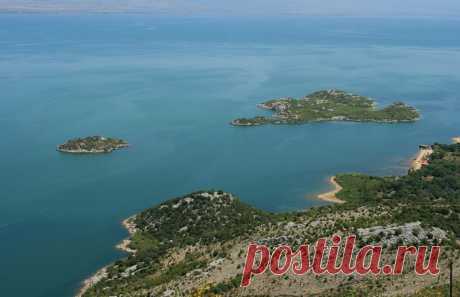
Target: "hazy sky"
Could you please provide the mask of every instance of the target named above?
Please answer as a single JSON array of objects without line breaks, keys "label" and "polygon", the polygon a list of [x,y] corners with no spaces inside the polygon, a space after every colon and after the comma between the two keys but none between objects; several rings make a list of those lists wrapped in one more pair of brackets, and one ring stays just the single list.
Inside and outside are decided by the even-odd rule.
[{"label": "hazy sky", "polygon": [[0,10],[15,11],[125,11],[169,14],[210,15],[330,15],[362,16],[449,16],[460,17],[460,0],[383,0],[379,1],[371,0],[0,0]]}]

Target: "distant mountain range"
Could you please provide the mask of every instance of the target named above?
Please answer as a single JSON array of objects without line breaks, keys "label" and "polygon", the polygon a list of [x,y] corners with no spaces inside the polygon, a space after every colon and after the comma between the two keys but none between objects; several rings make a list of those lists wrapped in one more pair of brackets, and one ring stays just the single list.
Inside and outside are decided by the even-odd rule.
[{"label": "distant mountain range", "polygon": [[245,0],[225,1],[199,0],[186,1],[182,0],[171,1],[165,0],[68,0],[0,0],[0,12],[97,12],[106,13],[115,12],[152,13],[186,15],[211,15],[215,16],[222,15],[261,15],[309,15],[332,16],[443,16],[460,17],[460,3],[455,0],[441,0],[437,1],[423,0],[416,1],[412,0],[401,1],[393,0],[384,1],[350,0],[337,1],[333,0],[288,0],[284,1],[268,0],[264,1],[260,0],[244,1]]}]

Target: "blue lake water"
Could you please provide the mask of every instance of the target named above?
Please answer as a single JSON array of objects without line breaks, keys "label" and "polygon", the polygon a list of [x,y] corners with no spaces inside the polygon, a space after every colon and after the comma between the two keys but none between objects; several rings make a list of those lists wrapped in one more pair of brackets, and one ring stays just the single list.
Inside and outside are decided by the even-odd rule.
[{"label": "blue lake water", "polygon": [[[69,297],[77,290],[80,281],[102,266],[123,256],[113,246],[128,234],[119,225],[123,218],[166,199],[202,189],[216,188],[235,193],[244,201],[270,211],[296,210],[322,204],[307,197],[328,189],[327,177],[338,172],[356,171],[379,175],[403,174],[420,143],[447,142],[460,133],[460,20],[450,19],[281,18],[257,19],[168,18],[145,15],[0,15],[0,293],[7,297]],[[264,113],[254,106],[263,100],[285,96],[300,96],[323,88],[338,88],[373,97],[382,105],[399,99],[417,107],[423,114],[422,120],[414,124],[381,124],[327,123],[296,126],[268,126],[252,128],[235,128],[227,124],[234,118]],[[69,138],[98,134],[124,138],[132,144],[131,148],[108,155],[94,156],[63,155],[55,151],[55,146]]]}]

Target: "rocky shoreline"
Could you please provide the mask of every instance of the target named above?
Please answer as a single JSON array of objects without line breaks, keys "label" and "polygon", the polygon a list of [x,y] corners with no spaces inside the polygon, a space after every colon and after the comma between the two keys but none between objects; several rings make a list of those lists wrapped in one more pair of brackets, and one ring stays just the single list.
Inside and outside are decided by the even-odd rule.
[{"label": "rocky shoreline", "polygon": [[130,145],[124,145],[122,146],[118,146],[118,147],[107,150],[86,150],[82,149],[78,150],[68,150],[57,147],[57,151],[65,153],[80,154],[97,154],[110,153],[114,151],[115,150],[117,150],[128,147]]},{"label": "rocky shoreline", "polygon": [[136,250],[130,248],[129,246],[131,242],[131,237],[137,232],[137,228],[135,223],[134,222],[136,215],[134,215],[122,221],[122,225],[128,232],[129,233],[129,237],[123,240],[115,247],[123,251],[131,254],[135,254]]},{"label": "rocky shoreline", "polygon": [[82,154],[97,154],[110,153],[116,150],[128,147],[129,145],[127,142],[121,139],[107,137],[101,136],[91,136],[89,137],[72,139],[67,141],[63,144],[57,146],[56,150],[63,153]]},{"label": "rocky shoreline", "polygon": [[[116,245],[116,248],[123,251],[131,254],[135,254],[136,250],[129,248],[131,241],[131,237],[137,232],[137,228],[134,222],[136,215],[132,215],[134,216],[129,217],[121,222],[122,226],[127,230],[129,234],[129,238],[123,239],[120,243]],[[110,265],[105,266],[89,277],[82,282],[82,285],[75,297],[82,297],[85,293],[89,289],[107,276],[107,268],[112,264],[108,264]]]},{"label": "rocky shoreline", "polygon": [[84,280],[81,287],[75,297],[82,297],[86,292],[89,289],[96,284],[101,280],[106,277],[107,277],[107,269],[109,265],[100,269],[94,274],[90,277]]},{"label": "rocky shoreline", "polygon": [[236,126],[248,126],[246,127],[255,126],[259,126],[267,124],[281,125],[283,124],[298,125],[308,123],[335,122],[343,122],[366,123],[375,123],[388,124],[409,123],[413,123],[419,120],[420,117],[409,120],[386,120],[364,119],[351,119],[343,117],[320,118],[312,120],[304,121],[295,120],[278,118],[276,115],[271,118],[266,118],[261,122],[249,122],[245,119],[236,119],[231,121],[229,125]]}]

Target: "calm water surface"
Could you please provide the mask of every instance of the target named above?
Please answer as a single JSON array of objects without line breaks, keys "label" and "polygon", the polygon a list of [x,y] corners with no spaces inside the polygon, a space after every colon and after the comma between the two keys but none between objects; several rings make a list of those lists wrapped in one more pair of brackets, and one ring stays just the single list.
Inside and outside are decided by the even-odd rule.
[{"label": "calm water surface", "polygon": [[[72,297],[80,281],[100,267],[124,255],[113,248],[126,234],[119,223],[123,218],[166,199],[201,189],[217,188],[235,193],[244,201],[270,211],[297,210],[322,203],[304,198],[328,189],[327,177],[338,172],[356,171],[379,175],[402,174],[407,170],[407,161],[417,150],[419,143],[448,142],[451,136],[460,135],[460,57],[459,20],[421,19],[288,18],[284,19],[189,19],[126,15],[61,15],[0,15],[0,291],[3,297]],[[268,126],[253,128],[237,128],[227,125],[233,118],[264,113],[254,107],[259,101],[282,96],[300,96],[323,88],[339,88],[376,98],[381,105],[400,99],[415,106],[423,113],[423,119],[415,124],[386,125],[380,124],[329,123],[296,126]],[[124,138],[132,144],[131,148],[108,155],[94,156],[65,155],[55,152],[55,146],[69,138],[97,134]]]}]

